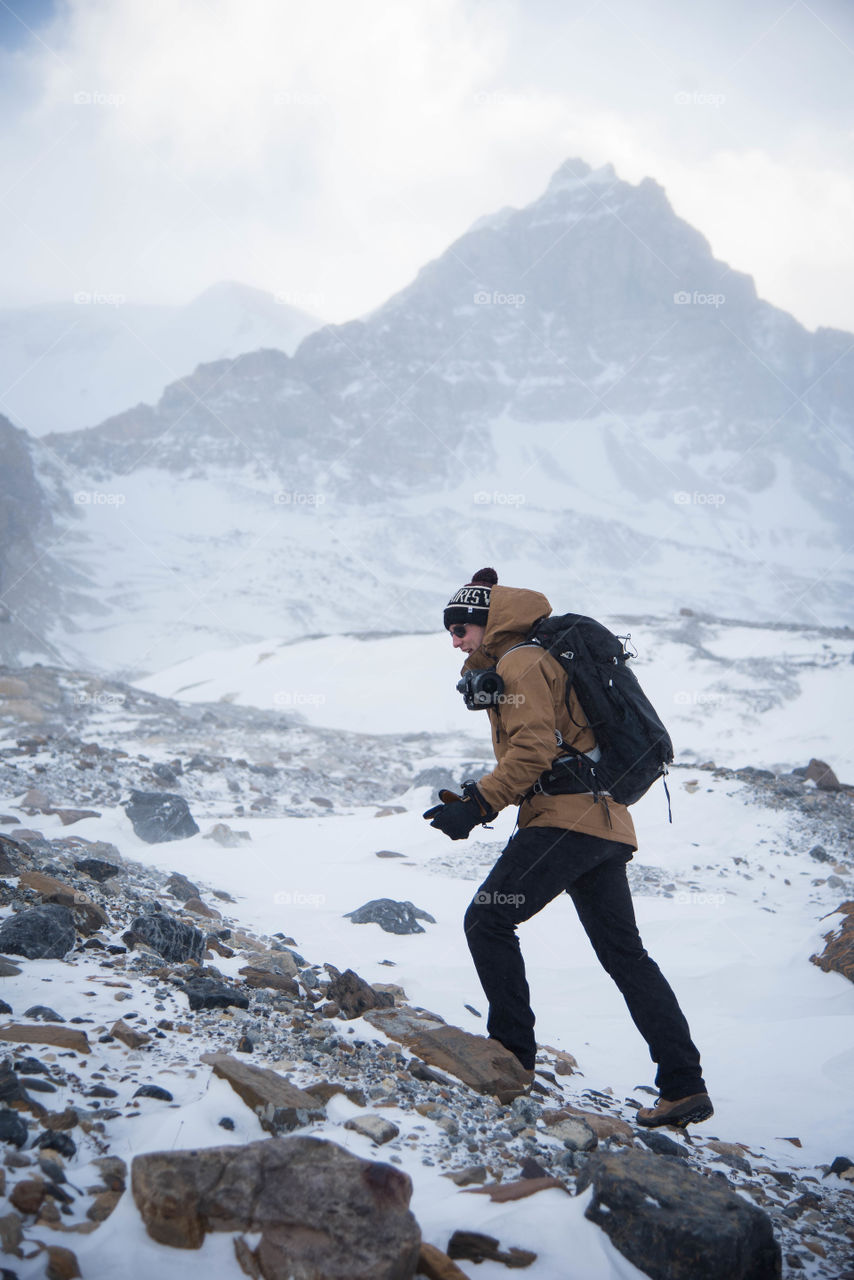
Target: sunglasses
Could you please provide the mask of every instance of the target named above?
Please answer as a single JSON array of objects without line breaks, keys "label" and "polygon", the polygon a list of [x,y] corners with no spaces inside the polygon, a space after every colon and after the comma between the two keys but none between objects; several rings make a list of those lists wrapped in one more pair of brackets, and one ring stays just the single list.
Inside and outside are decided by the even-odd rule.
[{"label": "sunglasses", "polygon": [[457,624],[449,626],[448,630],[452,635],[458,638],[464,638],[469,624]]}]

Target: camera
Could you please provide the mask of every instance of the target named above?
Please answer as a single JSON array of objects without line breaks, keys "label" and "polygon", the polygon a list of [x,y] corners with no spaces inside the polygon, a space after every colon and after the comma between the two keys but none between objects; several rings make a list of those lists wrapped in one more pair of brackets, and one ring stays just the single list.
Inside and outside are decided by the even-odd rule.
[{"label": "camera", "polygon": [[462,697],[467,708],[471,710],[485,709],[498,704],[504,693],[504,681],[494,668],[485,670],[476,670],[466,672],[456,686]]}]

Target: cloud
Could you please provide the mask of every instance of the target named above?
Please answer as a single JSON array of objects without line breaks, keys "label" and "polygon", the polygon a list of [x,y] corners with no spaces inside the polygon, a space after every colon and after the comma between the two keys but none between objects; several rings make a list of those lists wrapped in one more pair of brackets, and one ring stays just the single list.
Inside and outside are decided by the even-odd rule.
[{"label": "cloud", "polygon": [[[368,5],[339,0],[307,5],[290,0],[151,0],[68,0],[52,22],[0,64],[2,117],[16,126],[0,137],[0,160],[10,188],[0,204],[0,263],[10,304],[71,297],[77,289],[119,292],[132,301],[184,301],[218,279],[232,278],[312,303],[311,309],[338,321],[377,306],[483,213],[536,198],[558,164],[575,154],[596,165],[609,161],[632,182],[649,173],[665,186],[678,212],[694,223],[732,266],[756,275],[759,291],[806,322],[854,325],[854,265],[845,215],[853,178],[843,148],[842,42],[799,0],[785,12],[760,3],[745,16],[733,5],[717,23],[689,22],[669,0],[651,2],[642,14],[625,0],[590,6],[426,0]],[[809,75],[792,101],[781,96],[792,67],[776,63],[796,43],[808,59]],[[830,116],[817,105],[823,86]]]}]

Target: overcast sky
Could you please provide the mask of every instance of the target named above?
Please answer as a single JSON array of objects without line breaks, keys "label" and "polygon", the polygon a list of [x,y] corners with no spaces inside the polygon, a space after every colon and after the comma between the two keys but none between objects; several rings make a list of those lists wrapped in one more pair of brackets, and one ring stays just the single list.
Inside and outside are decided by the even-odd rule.
[{"label": "overcast sky", "polygon": [[0,0],[0,306],[71,300],[77,290],[122,295],[130,302],[184,302],[219,280],[234,279],[271,291],[328,320],[345,320],[379,305],[484,213],[536,199],[561,161],[576,156],[595,166],[610,161],[629,182],[651,175],[664,186],[677,212],[706,234],[716,256],[755,277],[760,294],[806,323],[854,329],[854,9],[853,0],[697,0],[483,0]]}]

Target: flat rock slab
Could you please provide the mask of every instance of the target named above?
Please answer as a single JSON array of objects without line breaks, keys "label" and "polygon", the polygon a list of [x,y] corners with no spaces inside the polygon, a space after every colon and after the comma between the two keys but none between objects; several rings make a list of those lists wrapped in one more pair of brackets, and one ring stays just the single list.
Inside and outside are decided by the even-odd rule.
[{"label": "flat rock slab", "polygon": [[769,1217],[756,1205],[678,1162],[631,1148],[617,1153],[593,1153],[578,1176],[577,1193],[593,1186],[593,1194],[584,1215],[603,1229],[620,1252],[653,1280],[760,1280],[776,1280],[781,1274],[781,1257]]},{"label": "flat rock slab", "polygon": [[241,1061],[223,1053],[205,1053],[201,1060],[212,1067],[214,1074],[227,1081],[238,1095],[257,1115],[264,1129],[273,1134],[279,1134],[325,1118],[325,1106],[320,1100],[300,1089],[277,1072]]},{"label": "flat rock slab", "polygon": [[526,1092],[530,1086],[531,1078],[514,1055],[495,1040],[472,1034],[454,1026],[445,1024],[428,1015],[420,1017],[413,1010],[397,1007],[389,1010],[372,1010],[364,1015],[366,1020],[393,1039],[405,1045],[427,1064],[452,1075],[478,1092],[496,1096],[500,1102],[505,1103]]},{"label": "flat rock slab", "polygon": [[390,1165],[362,1160],[329,1141],[300,1136],[265,1140],[245,1145],[147,1154],[135,1157],[132,1167],[132,1194],[150,1236],[159,1243],[179,1248],[199,1248],[207,1231],[262,1232],[260,1243],[253,1250],[245,1239],[238,1242],[250,1273],[272,1280],[409,1280],[415,1274],[421,1241],[418,1225],[408,1207],[413,1187],[408,1176]]},{"label": "flat rock slab", "polygon": [[400,1134],[398,1126],[391,1121],[373,1113],[356,1116],[346,1121],[344,1127],[366,1136],[379,1145],[389,1141]]},{"label": "flat rock slab", "polygon": [[28,1025],[11,1023],[0,1026],[0,1041],[37,1044],[45,1044],[82,1053],[90,1053],[90,1047],[86,1032],[63,1025],[51,1024]]}]

